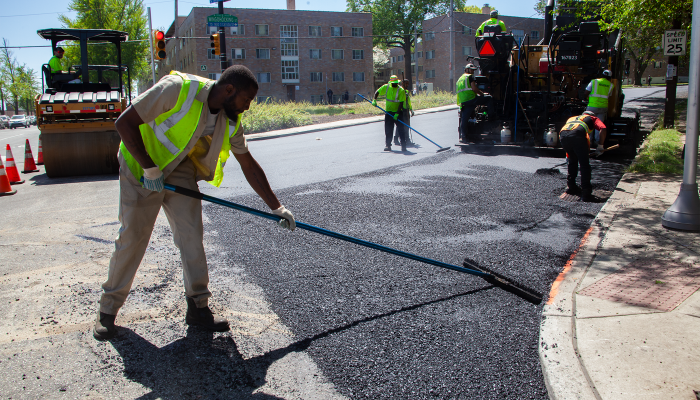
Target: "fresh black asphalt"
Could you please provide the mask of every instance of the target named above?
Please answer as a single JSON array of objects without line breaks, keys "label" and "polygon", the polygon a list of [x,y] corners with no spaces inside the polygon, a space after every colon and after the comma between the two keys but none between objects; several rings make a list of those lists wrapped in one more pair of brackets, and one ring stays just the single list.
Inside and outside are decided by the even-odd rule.
[{"label": "fresh black asphalt", "polygon": [[[205,231],[217,231],[217,250],[208,252],[212,282],[242,270],[246,279],[262,288],[273,310],[297,337],[297,343],[270,353],[277,358],[288,352],[306,350],[339,392],[350,398],[395,399],[449,398],[472,399],[546,399],[547,393],[538,358],[538,340],[541,309],[474,276],[440,268],[302,230],[287,232],[271,221],[207,203]],[[602,205],[559,200],[565,186],[565,174],[547,168],[534,172],[494,165],[461,152],[445,152],[423,160],[353,176],[276,191],[299,221],[459,266],[466,257],[546,294]],[[613,191],[622,173],[622,164],[594,160],[594,189],[600,193]],[[228,200],[264,210],[264,205],[257,196],[240,196]],[[513,163],[528,163],[527,157]]]}]

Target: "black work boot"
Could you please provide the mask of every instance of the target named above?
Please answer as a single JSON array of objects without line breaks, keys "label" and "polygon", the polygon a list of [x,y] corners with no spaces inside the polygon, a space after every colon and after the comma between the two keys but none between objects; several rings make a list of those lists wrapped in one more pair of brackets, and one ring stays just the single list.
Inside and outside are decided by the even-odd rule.
[{"label": "black work boot", "polygon": [[581,201],[584,202],[594,203],[598,203],[600,200],[589,191],[586,191],[582,193],[581,197]]},{"label": "black work boot", "polygon": [[229,330],[229,323],[225,318],[214,316],[214,315],[208,306],[201,308],[197,308],[193,298],[186,297],[188,307],[186,317],[186,323],[189,325],[199,326],[211,331],[224,332]]},{"label": "black work boot", "polygon": [[569,185],[565,192],[570,195],[574,195],[579,196],[582,194],[582,190],[578,185],[574,184],[575,185]]},{"label": "black work boot", "polygon": [[117,333],[117,329],[115,323],[116,315],[107,314],[102,312],[98,312],[98,314],[95,325],[93,331],[93,335],[95,339],[100,340],[107,340],[115,337]]},{"label": "black work boot", "polygon": [[391,151],[391,145],[389,144],[388,143],[384,149],[384,151]]}]

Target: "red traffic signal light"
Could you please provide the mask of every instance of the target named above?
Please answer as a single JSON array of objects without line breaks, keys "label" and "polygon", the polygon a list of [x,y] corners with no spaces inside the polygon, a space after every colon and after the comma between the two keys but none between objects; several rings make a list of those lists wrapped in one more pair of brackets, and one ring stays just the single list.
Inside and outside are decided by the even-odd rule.
[{"label": "red traffic signal light", "polygon": [[213,51],[213,55],[219,55],[221,54],[220,45],[220,36],[217,32],[217,34],[213,34],[209,37],[212,41],[211,46],[213,48],[212,53]]},{"label": "red traffic signal light", "polygon": [[165,40],[165,36],[164,32],[157,30],[153,31],[154,45],[154,55],[155,59],[159,60],[163,60],[167,58]]}]

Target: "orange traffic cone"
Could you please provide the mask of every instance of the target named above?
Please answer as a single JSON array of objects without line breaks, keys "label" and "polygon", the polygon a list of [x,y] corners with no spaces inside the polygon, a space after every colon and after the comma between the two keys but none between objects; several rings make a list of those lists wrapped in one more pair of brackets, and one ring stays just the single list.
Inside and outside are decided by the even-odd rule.
[{"label": "orange traffic cone", "polygon": [[20,184],[25,182],[21,179],[13,157],[11,150],[11,146],[7,143],[6,152],[6,161],[7,165],[6,169],[6,173],[10,183],[13,184]]},{"label": "orange traffic cone", "polygon": [[42,165],[44,164],[43,155],[43,149],[42,145],[41,134],[39,135],[38,144],[38,148],[37,165]]},{"label": "orange traffic cone", "polygon": [[24,170],[21,172],[26,173],[37,172],[39,171],[36,166],[31,149],[30,144],[28,139],[26,139],[25,150],[25,155]]},{"label": "orange traffic cone", "polygon": [[16,190],[12,190],[9,180],[7,176],[1,158],[0,161],[0,196],[11,195],[16,193]]}]

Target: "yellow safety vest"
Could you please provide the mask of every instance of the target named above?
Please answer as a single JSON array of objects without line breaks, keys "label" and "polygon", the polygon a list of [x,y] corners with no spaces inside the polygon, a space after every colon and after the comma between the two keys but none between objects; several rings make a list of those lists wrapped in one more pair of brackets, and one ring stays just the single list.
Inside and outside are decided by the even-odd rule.
[{"label": "yellow safety vest", "polygon": [[591,81],[592,86],[592,90],[589,96],[589,101],[588,106],[598,108],[608,108],[608,100],[612,84],[610,81],[604,78],[599,78]]},{"label": "yellow safety vest", "polygon": [[461,106],[462,103],[473,99],[477,96],[471,87],[470,79],[473,75],[464,73],[458,80],[456,84],[456,88],[458,99],[458,104]]},{"label": "yellow safety vest", "polygon": [[[177,158],[190,141],[197,128],[203,107],[203,103],[195,98],[198,93],[207,83],[206,79],[193,75],[172,71],[171,75],[177,75],[183,79],[181,90],[174,108],[160,115],[150,124],[145,123],[138,126],[147,152],[157,166],[162,170],[171,162]],[[239,114],[234,130],[231,132],[228,118],[226,122],[226,131],[213,180],[208,182],[219,188],[223,178],[223,168],[229,156],[230,146],[230,137],[235,135],[240,125],[242,115]],[[127,165],[138,182],[143,175],[143,169],[130,153],[122,141],[120,149]]]},{"label": "yellow safety vest", "polygon": [[405,90],[400,86],[394,87],[388,84],[386,84],[378,89],[379,96],[386,95],[386,111],[393,112],[397,112],[399,109],[401,103],[405,103],[406,99]]}]

